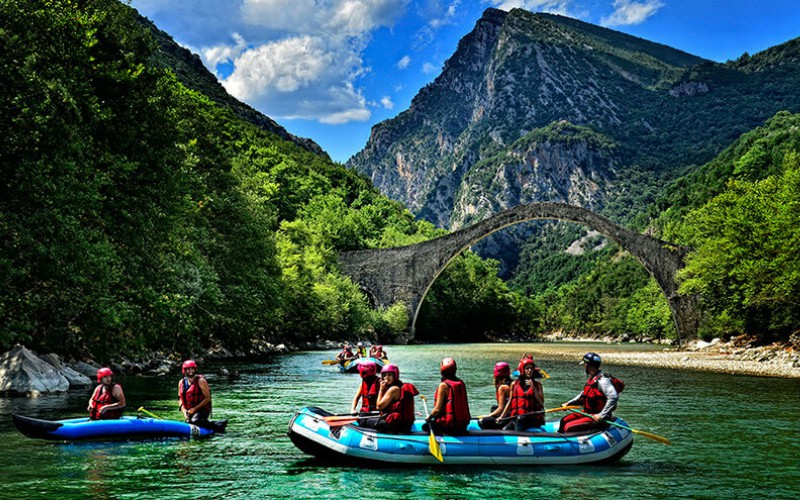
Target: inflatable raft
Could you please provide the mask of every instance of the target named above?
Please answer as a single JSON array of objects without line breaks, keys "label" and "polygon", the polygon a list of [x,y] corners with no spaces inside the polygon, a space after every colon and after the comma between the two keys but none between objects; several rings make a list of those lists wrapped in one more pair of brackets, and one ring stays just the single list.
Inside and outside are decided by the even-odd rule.
[{"label": "inflatable raft", "polygon": [[12,418],[15,425],[20,432],[28,437],[62,441],[140,438],[175,437],[207,437],[219,432],[224,432],[227,420],[211,422],[216,429],[202,428],[185,422],[147,418],[123,416],[119,419],[93,421],[86,418],[79,418],[55,421],[42,420],[19,415],[12,413]]},{"label": "inflatable raft", "polygon": [[[524,432],[496,430],[481,430],[473,419],[468,428],[468,434],[461,436],[436,436],[443,455],[443,465],[560,465],[616,462],[632,448],[633,435],[629,430],[613,427],[587,434],[560,434],[556,432],[559,421],[547,422],[543,428]],[[296,412],[289,425],[288,435],[294,444],[305,453],[321,458],[336,459],[341,463],[343,458],[354,465],[377,465],[381,463],[438,465],[441,463],[429,452],[429,433],[422,431],[423,420],[417,420],[410,433],[401,435],[380,433],[374,430],[351,425],[331,428],[323,418],[332,414],[315,407],[307,407]],[[617,418],[616,423],[627,425],[622,419]]]},{"label": "inflatable raft", "polygon": [[371,361],[375,363],[378,368],[379,373],[384,365],[383,361],[376,358],[370,357],[365,358],[359,358],[345,362],[344,364],[339,364],[338,366],[340,372],[349,373],[357,373],[359,364],[367,361]]}]

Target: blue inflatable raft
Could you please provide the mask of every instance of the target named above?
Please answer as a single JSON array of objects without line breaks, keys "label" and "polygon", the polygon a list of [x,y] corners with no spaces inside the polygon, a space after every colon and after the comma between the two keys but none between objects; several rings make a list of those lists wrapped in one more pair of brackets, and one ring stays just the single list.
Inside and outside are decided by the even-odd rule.
[{"label": "blue inflatable raft", "polygon": [[[523,432],[496,430],[481,430],[473,419],[464,436],[436,436],[443,455],[443,465],[560,465],[616,462],[632,448],[633,435],[629,430],[613,427],[587,434],[561,434],[556,432],[559,421],[547,422],[543,428]],[[301,451],[319,458],[344,460],[355,465],[404,464],[438,465],[441,463],[429,452],[429,433],[422,431],[423,420],[417,420],[408,434],[388,434],[352,425],[331,428],[323,418],[332,414],[315,407],[307,407],[296,412],[289,425],[288,436]],[[622,419],[616,418],[618,424],[627,425]]]},{"label": "blue inflatable raft", "polygon": [[378,366],[378,373],[384,365],[383,361],[373,357],[369,357],[365,358],[359,358],[348,361],[343,364],[338,365],[340,372],[349,373],[357,373],[359,364],[368,361],[374,362]]},{"label": "blue inflatable raft", "polygon": [[38,419],[12,414],[12,418],[15,425],[20,432],[28,437],[62,441],[143,438],[172,437],[203,437],[210,436],[218,432],[224,432],[227,420],[211,422],[215,429],[205,428],[179,421],[124,416],[119,419],[93,421],[86,418],[80,418],[52,421]]}]

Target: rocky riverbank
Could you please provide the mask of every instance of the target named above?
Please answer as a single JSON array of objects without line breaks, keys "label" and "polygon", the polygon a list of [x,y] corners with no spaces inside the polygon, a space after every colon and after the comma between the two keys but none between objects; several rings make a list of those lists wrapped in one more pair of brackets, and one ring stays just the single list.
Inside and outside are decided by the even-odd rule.
[{"label": "rocky riverbank", "polygon": [[[689,341],[681,350],[672,347],[666,347],[660,351],[611,351],[603,354],[604,363],[612,365],[627,365],[717,372],[746,375],[800,379],[800,335],[794,333],[789,342],[764,345],[757,345],[755,338],[744,335],[725,341],[718,338],[708,342],[700,340]],[[564,348],[557,351],[548,350],[548,356],[574,360],[584,349],[577,346],[573,349],[564,344]],[[592,339],[571,337],[567,338],[554,334],[546,339],[552,341],[570,341],[620,343],[615,339]],[[656,339],[645,343],[660,343]]]}]

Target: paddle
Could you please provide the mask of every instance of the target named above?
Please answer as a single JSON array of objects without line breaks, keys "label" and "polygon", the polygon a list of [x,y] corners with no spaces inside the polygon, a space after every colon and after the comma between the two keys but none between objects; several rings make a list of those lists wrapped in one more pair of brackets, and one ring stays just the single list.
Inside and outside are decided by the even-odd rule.
[{"label": "paddle", "polygon": [[371,418],[380,414],[377,410],[372,412],[368,412],[358,415],[359,414],[337,415],[332,415],[323,417],[323,420],[327,422],[352,422],[361,419],[367,418]]},{"label": "paddle", "polygon": [[[648,438],[659,442],[666,445],[673,445],[667,438],[651,433],[635,429],[613,422],[606,420],[602,421],[608,424],[615,426],[619,428],[625,429]],[[584,412],[572,409],[572,412],[580,414],[591,418],[593,415]]]},{"label": "paddle", "polygon": [[[551,378],[543,369],[539,368],[539,372],[543,375],[542,376],[543,379],[547,379]],[[512,374],[513,379],[514,378],[518,378],[520,376],[520,372],[516,369]]]},{"label": "paddle", "polygon": [[376,414],[360,416],[356,417],[341,417],[337,419],[334,419],[330,417],[322,417],[328,424],[332,428],[344,426],[355,422],[359,420],[366,419],[374,418],[379,415],[376,412]]},{"label": "paddle", "polygon": [[139,407],[137,411],[138,411],[147,415],[151,417],[156,419],[163,420],[163,418],[158,416],[151,412],[150,412],[143,407]]},{"label": "paddle", "polygon": [[521,415],[510,417],[512,416],[497,419],[496,422],[498,423],[510,420],[515,418],[523,416],[536,414],[541,413],[547,413],[561,411],[572,410],[580,408],[580,406],[561,406],[563,407],[554,408],[540,411],[530,412]]},{"label": "paddle", "polygon": [[[432,429],[432,425],[429,423],[430,434],[429,439],[429,450],[431,455],[441,462],[443,462],[443,456],[439,445],[435,438],[435,436]],[[426,421],[429,417],[429,415],[426,402],[427,398],[423,395],[419,394],[423,402],[426,417]]]},{"label": "paddle", "polygon": [[340,363],[340,361],[336,360],[323,360],[322,363],[324,365],[335,365]]}]

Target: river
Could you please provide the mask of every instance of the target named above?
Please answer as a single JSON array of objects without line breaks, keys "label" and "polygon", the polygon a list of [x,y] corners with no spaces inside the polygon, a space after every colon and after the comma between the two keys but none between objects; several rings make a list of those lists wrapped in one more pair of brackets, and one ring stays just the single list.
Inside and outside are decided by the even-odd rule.
[{"label": "river", "polygon": [[[666,436],[675,444],[671,447],[637,436],[632,451],[617,464],[606,466],[417,468],[413,469],[366,469],[319,462],[296,449],[286,436],[287,425],[295,409],[312,404],[334,412],[347,412],[359,382],[358,375],[344,375],[320,363],[336,353],[319,351],[280,356],[263,363],[219,363],[203,366],[213,392],[216,418],[230,418],[227,434],[204,440],[173,439],[66,444],[29,439],[16,432],[9,415],[15,412],[48,420],[83,415],[90,389],[36,398],[0,398],[0,482],[3,498],[150,498],[342,498],[351,495],[384,498],[742,498],[798,498],[800,492],[800,381],[624,366],[604,368],[627,383],[617,412],[634,428]],[[402,380],[412,382],[431,397],[438,382],[438,364],[443,356],[455,356],[468,389],[473,416],[486,413],[494,398],[490,370],[497,360],[515,363],[523,351],[535,351],[540,365],[553,377],[544,382],[546,407],[557,406],[579,392],[585,379],[578,363],[547,357],[554,344],[472,344],[460,345],[396,346],[387,349],[392,360],[400,366]],[[164,417],[177,419],[176,375],[159,379],[121,378],[130,409],[142,405]],[[222,366],[240,371],[242,377],[234,382],[213,374]],[[586,344],[585,349],[600,352],[629,347]]]}]

